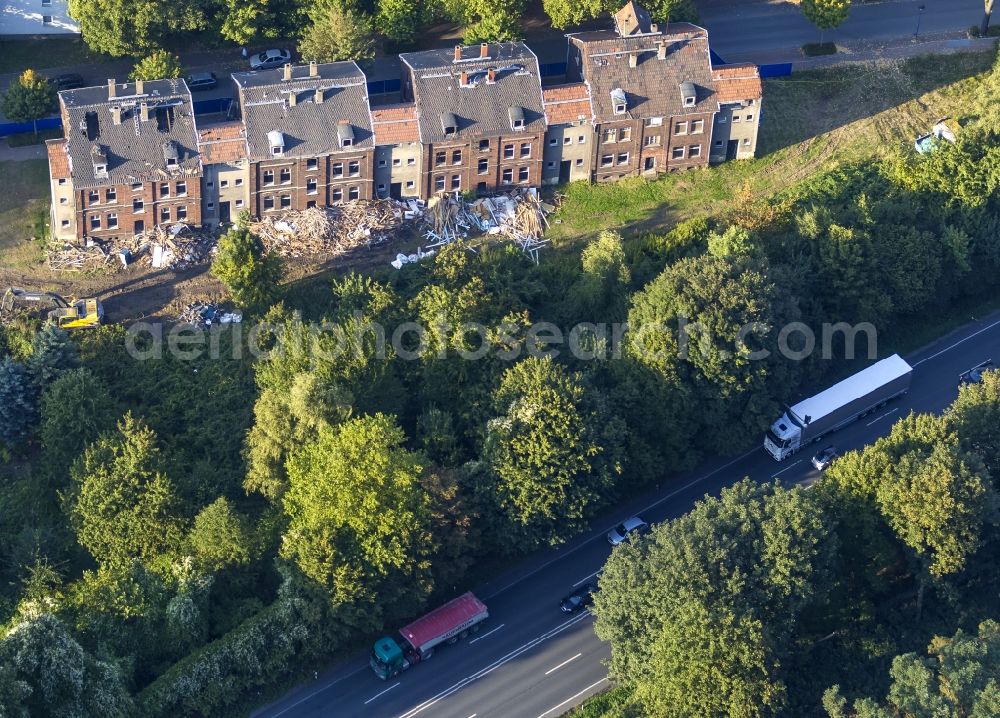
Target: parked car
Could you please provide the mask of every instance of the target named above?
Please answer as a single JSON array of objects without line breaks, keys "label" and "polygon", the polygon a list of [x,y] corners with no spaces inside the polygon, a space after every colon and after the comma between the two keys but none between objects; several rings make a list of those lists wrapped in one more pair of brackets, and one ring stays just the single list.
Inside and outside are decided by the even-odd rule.
[{"label": "parked car", "polygon": [[250,58],[250,64],[251,70],[259,70],[268,69],[281,66],[291,61],[291,54],[289,50],[285,49],[270,49],[255,55]]},{"label": "parked car", "polygon": [[57,90],[68,90],[81,88],[85,86],[85,82],[82,76],[77,73],[64,73],[50,79],[56,86]]},{"label": "parked car", "polygon": [[573,613],[591,605],[593,601],[593,595],[597,589],[596,585],[590,581],[580,586],[575,590],[560,601],[560,609],[566,613]]},{"label": "parked car", "polygon": [[217,86],[217,78],[214,72],[201,72],[199,73],[193,73],[187,76],[186,83],[191,91],[208,90]]},{"label": "parked car", "polygon": [[829,466],[838,455],[835,447],[829,446],[813,456],[811,460],[812,464],[817,470],[822,471],[829,467]]},{"label": "parked car", "polygon": [[649,531],[649,525],[640,517],[630,517],[613,529],[607,534],[608,541],[612,546],[616,546],[626,540],[630,534],[635,533],[643,534]]},{"label": "parked car", "polygon": [[993,362],[991,358],[960,374],[959,379],[959,386],[967,384],[975,384],[981,382],[983,372],[993,368]]}]

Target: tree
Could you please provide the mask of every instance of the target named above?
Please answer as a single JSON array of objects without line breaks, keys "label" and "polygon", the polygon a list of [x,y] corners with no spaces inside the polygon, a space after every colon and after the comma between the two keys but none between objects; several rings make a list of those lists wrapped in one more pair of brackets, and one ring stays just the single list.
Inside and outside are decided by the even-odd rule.
[{"label": "tree", "polygon": [[631,280],[631,271],[626,258],[621,237],[617,232],[603,231],[584,248],[581,257],[582,273],[571,293],[570,302],[578,317],[596,320],[606,318],[621,321],[626,316],[628,286]]},{"label": "tree", "polygon": [[332,3],[323,8],[306,30],[299,47],[299,52],[303,58],[320,62],[331,62],[349,60],[361,62],[373,60],[375,55],[374,28],[369,16],[355,9],[346,9],[338,3]]},{"label": "tree", "polygon": [[[598,18],[604,14],[617,12],[622,6],[621,0],[584,0],[580,3],[576,0],[543,0],[543,8],[555,28],[563,29],[571,25],[577,25],[586,20]],[[691,0],[651,0],[641,3],[649,12],[654,21],[664,23],[675,21],[697,21],[697,12]]]},{"label": "tree", "polygon": [[47,612],[35,618],[16,623],[0,642],[0,665],[12,668],[14,678],[20,685],[21,698],[12,715],[50,716],[54,718],[87,717],[126,718],[133,714],[133,706],[121,672],[114,664],[96,660],[85,652],[60,620]]},{"label": "tree", "polygon": [[276,300],[280,292],[280,284],[283,274],[283,263],[278,255],[266,253],[260,238],[250,232],[245,218],[241,216],[238,226],[233,228],[219,240],[217,256],[212,265],[212,273],[227,286],[234,301],[242,308],[263,311]]},{"label": "tree", "polygon": [[421,487],[422,458],[402,447],[406,437],[393,418],[380,413],[352,419],[339,426],[321,428],[315,438],[294,451],[288,461],[289,487],[282,500],[289,522],[282,543],[281,554],[295,563],[303,574],[325,591],[331,604],[348,625],[365,631],[417,610],[432,589],[429,558],[433,550],[428,499]]},{"label": "tree", "polygon": [[680,717],[721,716],[761,718],[775,714],[785,703],[784,660],[790,656],[802,612],[823,599],[836,547],[823,505],[801,488],[785,490],[778,483],[761,485],[745,480],[723,490],[719,498],[705,497],[687,515],[656,526],[649,538],[626,542],[614,550],[601,575],[594,605],[596,635],[611,644],[610,672],[614,680],[630,687],[649,715],[668,715]]},{"label": "tree", "polygon": [[249,563],[253,549],[252,538],[246,518],[234,510],[229,501],[222,496],[198,513],[188,536],[188,544],[198,564],[207,572],[214,572],[229,566],[243,566]]},{"label": "tree", "polygon": [[32,122],[35,133],[37,135],[37,120],[48,116],[57,110],[56,89],[49,79],[28,68],[9,87],[3,99],[2,107],[4,115],[9,119],[15,122]]},{"label": "tree", "polygon": [[32,354],[27,363],[28,368],[33,374],[40,389],[48,385],[64,372],[79,366],[79,357],[77,348],[65,330],[59,328],[52,324],[47,324],[35,335],[32,346]]},{"label": "tree", "polygon": [[560,543],[585,525],[586,518],[610,495],[620,468],[614,461],[618,448],[602,444],[593,429],[609,421],[589,407],[582,379],[550,359],[529,357],[510,368],[503,375],[493,400],[496,417],[489,422],[483,455],[491,470],[492,480],[480,489],[493,505],[499,544],[513,550]]},{"label": "tree", "polygon": [[423,26],[422,18],[423,10],[419,0],[381,0],[378,4],[378,13],[375,20],[376,27],[381,34],[397,46],[406,46],[412,44]]},{"label": "tree", "polygon": [[131,80],[151,80],[180,78],[183,73],[179,56],[162,49],[158,49],[142,58],[135,66],[130,75]]},{"label": "tree", "polygon": [[485,42],[505,42],[518,39],[522,36],[521,20],[524,12],[525,0],[473,0],[463,4],[464,18],[467,28],[463,39],[464,43],[470,45]]},{"label": "tree", "polygon": [[174,5],[163,0],[70,0],[70,15],[79,22],[83,38],[89,47],[95,51],[115,57],[133,56],[138,57],[156,50],[168,36],[185,32],[204,30],[208,25],[208,14],[214,12],[213,5],[205,0]]},{"label": "tree", "polygon": [[24,365],[6,357],[0,360],[0,441],[6,444],[13,445],[26,441],[34,432],[38,422],[37,388],[32,376]]},{"label": "tree", "polygon": [[114,434],[106,435],[89,447],[70,471],[75,484],[67,497],[67,507],[79,541],[100,564],[112,567],[127,567],[134,559],[150,564],[177,549],[181,538],[181,524],[175,512],[177,501],[172,483],[165,473],[155,434],[144,422],[126,414]]},{"label": "tree", "polygon": [[842,24],[847,18],[850,6],[850,0],[801,0],[800,5],[803,13],[808,20],[821,31],[821,43],[823,39],[823,33],[827,30],[835,28]]},{"label": "tree", "polygon": [[305,6],[293,0],[274,0],[264,3],[253,0],[223,0],[221,6],[224,12],[224,17],[221,32],[223,38],[239,44],[246,44],[266,39],[279,39],[298,35],[305,19]]}]

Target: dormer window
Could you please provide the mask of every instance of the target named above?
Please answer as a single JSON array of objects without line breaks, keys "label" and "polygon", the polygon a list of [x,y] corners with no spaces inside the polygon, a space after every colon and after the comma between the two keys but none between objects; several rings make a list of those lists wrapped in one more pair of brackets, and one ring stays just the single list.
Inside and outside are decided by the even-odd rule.
[{"label": "dormer window", "polygon": [[450,136],[457,133],[458,125],[456,116],[453,113],[447,112],[441,115],[442,128],[445,135]]},{"label": "dormer window", "polygon": [[617,115],[624,115],[627,110],[627,99],[625,91],[619,87],[610,92],[614,113]]},{"label": "dormer window", "polygon": [[163,143],[162,150],[166,167],[170,170],[174,170],[177,169],[179,161],[179,154],[177,144],[172,140]]},{"label": "dormer window", "polygon": [[341,148],[346,148],[352,146],[354,141],[354,136],[353,127],[346,121],[341,121],[337,127],[338,143]]},{"label": "dormer window", "polygon": [[98,145],[94,145],[91,149],[92,164],[95,178],[106,179],[108,176],[108,168],[107,155]]},{"label": "dormer window", "polygon": [[283,133],[277,130],[273,130],[267,133],[271,154],[274,157],[279,157],[283,156],[285,146]]},{"label": "dormer window", "polygon": [[680,90],[682,98],[683,107],[695,107],[697,100],[696,90],[692,82],[684,82],[680,84]]},{"label": "dormer window", "polygon": [[523,108],[518,106],[509,108],[509,116],[511,129],[515,131],[520,131],[525,129],[525,117]]}]

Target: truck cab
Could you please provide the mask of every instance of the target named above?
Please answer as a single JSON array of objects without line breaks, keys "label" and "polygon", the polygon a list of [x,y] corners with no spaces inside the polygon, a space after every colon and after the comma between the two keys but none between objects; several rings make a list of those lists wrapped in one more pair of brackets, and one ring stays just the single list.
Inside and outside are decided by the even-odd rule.
[{"label": "truck cab", "polygon": [[395,640],[390,637],[386,636],[375,642],[370,658],[370,665],[375,673],[383,680],[393,677],[410,667],[411,662]]},{"label": "truck cab", "polygon": [[765,435],[764,446],[774,459],[780,462],[800,449],[802,433],[800,427],[789,416],[786,411],[780,419],[773,423]]}]

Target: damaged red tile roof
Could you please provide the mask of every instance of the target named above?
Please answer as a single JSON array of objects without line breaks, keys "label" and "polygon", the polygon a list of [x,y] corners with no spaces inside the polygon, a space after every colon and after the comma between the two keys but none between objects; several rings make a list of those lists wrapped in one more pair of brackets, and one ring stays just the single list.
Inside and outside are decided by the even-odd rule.
[{"label": "damaged red tile roof", "polygon": [[407,103],[372,107],[372,118],[376,145],[391,145],[406,142],[415,142],[420,141],[415,104]]},{"label": "damaged red tile roof", "polygon": [[551,124],[560,124],[574,122],[584,118],[591,119],[592,113],[588,87],[583,83],[574,83],[543,88],[543,103],[547,120]]},{"label": "damaged red tile roof", "polygon": [[729,65],[713,69],[713,78],[716,84],[716,90],[719,102],[731,102],[752,99],[760,99],[762,95],[762,85],[757,66],[751,63]]},{"label": "damaged red tile roof", "polygon": [[204,162],[209,163],[226,163],[247,158],[247,148],[241,122],[235,121],[204,126],[199,129],[198,145]]},{"label": "damaged red tile roof", "polygon": [[70,172],[69,159],[66,147],[66,139],[51,139],[46,141],[50,170],[50,175],[52,179],[66,179],[70,178]]}]

